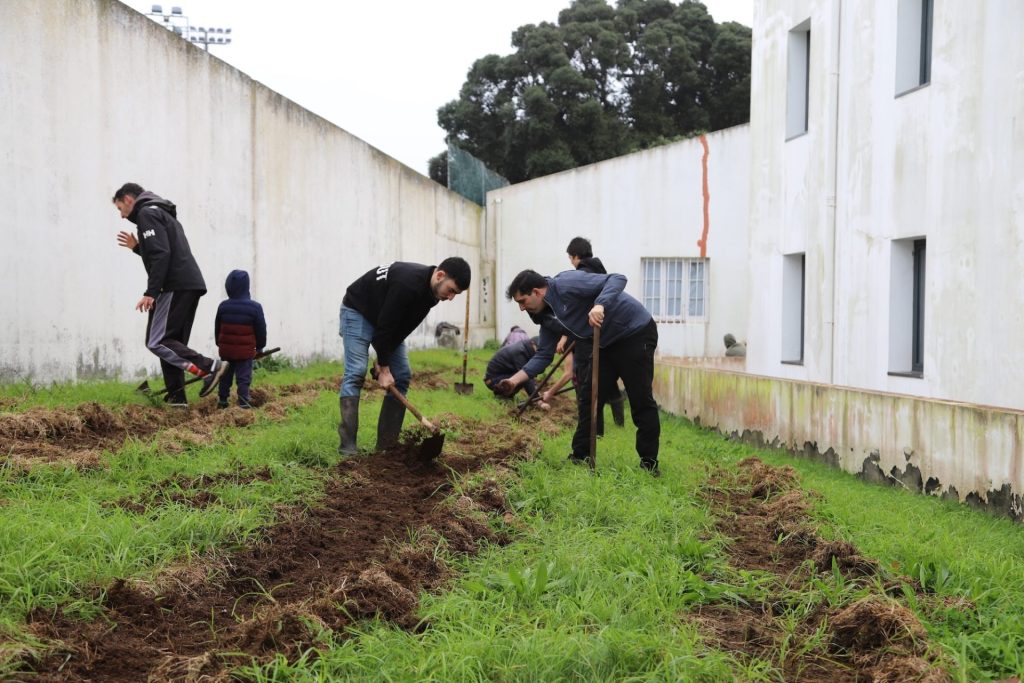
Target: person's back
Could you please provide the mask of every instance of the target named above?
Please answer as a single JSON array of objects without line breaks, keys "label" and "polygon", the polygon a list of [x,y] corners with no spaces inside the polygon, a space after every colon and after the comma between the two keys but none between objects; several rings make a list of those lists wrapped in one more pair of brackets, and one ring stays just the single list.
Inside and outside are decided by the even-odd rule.
[{"label": "person's back", "polygon": [[250,297],[250,282],[248,273],[243,270],[233,270],[226,278],[225,286],[228,296],[218,307],[215,322],[215,337],[221,358],[231,364],[220,380],[219,391],[219,404],[222,408],[227,406],[232,379],[236,380],[239,406],[247,409],[251,404],[250,391],[253,361],[258,351],[266,345],[266,324],[262,306]]},{"label": "person's back", "polygon": [[501,345],[502,348],[521,342],[530,338],[527,332],[517,325],[514,325],[504,339]]},{"label": "person's back", "polygon": [[[499,349],[489,361],[485,372],[484,381],[485,385],[497,394],[497,386],[502,380],[512,376],[528,362],[537,352],[537,342],[533,339],[527,338]],[[531,379],[523,385],[527,392],[532,394],[535,386]]]}]

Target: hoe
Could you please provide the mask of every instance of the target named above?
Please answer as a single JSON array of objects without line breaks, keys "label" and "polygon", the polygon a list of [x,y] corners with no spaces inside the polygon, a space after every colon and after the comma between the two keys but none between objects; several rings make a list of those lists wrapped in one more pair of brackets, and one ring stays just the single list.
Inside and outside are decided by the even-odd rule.
[{"label": "hoe", "polygon": [[[153,391],[149,385],[148,380],[144,380],[141,384],[136,387],[136,391],[157,399],[170,391],[166,387],[157,391]],[[274,348],[268,349],[258,354],[253,358],[256,360],[266,357],[281,350],[279,346]],[[183,387],[203,379],[200,375],[184,382]]]}]

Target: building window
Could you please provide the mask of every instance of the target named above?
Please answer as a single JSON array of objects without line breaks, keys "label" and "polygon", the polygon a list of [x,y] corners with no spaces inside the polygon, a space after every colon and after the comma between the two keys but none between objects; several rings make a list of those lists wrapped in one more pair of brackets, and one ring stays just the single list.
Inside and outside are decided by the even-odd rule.
[{"label": "building window", "polygon": [[923,237],[892,241],[890,305],[890,335],[889,374],[922,378],[924,370],[925,295],[926,269],[926,241]]},{"label": "building window", "polygon": [[642,262],[643,282],[643,304],[656,320],[664,322],[693,322],[706,320],[708,290],[707,283],[707,259],[665,258],[643,258]]},{"label": "building window", "polygon": [[782,342],[781,349],[781,362],[791,364],[803,364],[804,356],[805,281],[805,269],[806,257],[804,253],[783,255]]},{"label": "building window", "polygon": [[897,7],[896,92],[897,96],[929,83],[931,59],[933,0],[899,0]]},{"label": "building window", "polygon": [[810,21],[809,19],[789,32],[788,41],[787,106],[787,120],[786,137],[789,139],[807,133],[809,126],[809,76],[810,54]]}]

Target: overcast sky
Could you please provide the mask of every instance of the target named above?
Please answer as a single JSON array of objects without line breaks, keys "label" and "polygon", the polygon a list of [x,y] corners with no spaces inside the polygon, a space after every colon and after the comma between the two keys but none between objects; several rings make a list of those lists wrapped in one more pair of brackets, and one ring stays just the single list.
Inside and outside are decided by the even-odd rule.
[{"label": "overcast sky", "polygon": [[[444,150],[444,131],[437,124],[436,109],[456,97],[474,60],[489,54],[505,55],[511,52],[511,33],[522,24],[557,21],[558,12],[571,4],[571,0],[396,0],[385,2],[362,0],[264,0],[180,0],[171,3],[134,0],[122,0],[131,7],[146,14],[158,3],[166,14],[179,5],[193,27],[232,27],[231,45],[210,47],[210,52],[264,84],[425,175],[429,158]],[[752,24],[753,0],[703,0],[715,20]]]}]

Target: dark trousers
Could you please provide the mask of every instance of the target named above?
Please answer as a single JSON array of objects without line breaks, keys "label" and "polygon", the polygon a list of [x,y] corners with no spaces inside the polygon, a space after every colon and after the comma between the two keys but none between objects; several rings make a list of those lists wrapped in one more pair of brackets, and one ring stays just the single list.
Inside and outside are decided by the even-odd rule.
[{"label": "dark trousers", "polygon": [[[580,389],[582,376],[586,374],[589,388],[589,383],[591,375],[591,361],[593,353],[593,346],[592,339],[577,339],[573,351],[573,382],[576,389],[576,396],[579,410],[579,402],[584,399]],[[597,414],[597,435],[601,437],[604,433],[604,408],[606,403],[621,400],[622,396],[618,384],[618,377],[614,377],[614,383],[609,390],[607,396],[600,399]],[[589,417],[590,389],[588,388],[585,400]]]},{"label": "dark trousers", "polygon": [[169,390],[165,398],[168,402],[185,402],[184,371],[188,371],[197,374],[196,370],[207,372],[213,367],[213,360],[201,355],[187,346],[199,300],[203,292],[196,290],[161,292],[149,313],[146,332],[146,344],[148,349],[160,358],[165,387]]},{"label": "dark trousers", "polygon": [[228,366],[221,378],[219,384],[219,398],[221,402],[226,402],[229,397],[233,379],[237,387],[237,395],[239,404],[250,402],[250,390],[254,359],[240,360],[230,361]]},{"label": "dark trousers", "polygon": [[[635,333],[600,350],[598,398],[600,404],[606,401],[611,392],[617,390],[617,377],[622,379],[630,405],[632,419],[636,429],[636,450],[642,462],[649,464],[657,463],[660,439],[660,420],[657,404],[653,396],[654,356],[658,340],[657,324],[652,320],[648,325]],[[583,459],[589,455],[591,384],[591,372],[581,373],[577,392],[578,404],[578,423],[572,442],[572,454],[574,458]]]}]

